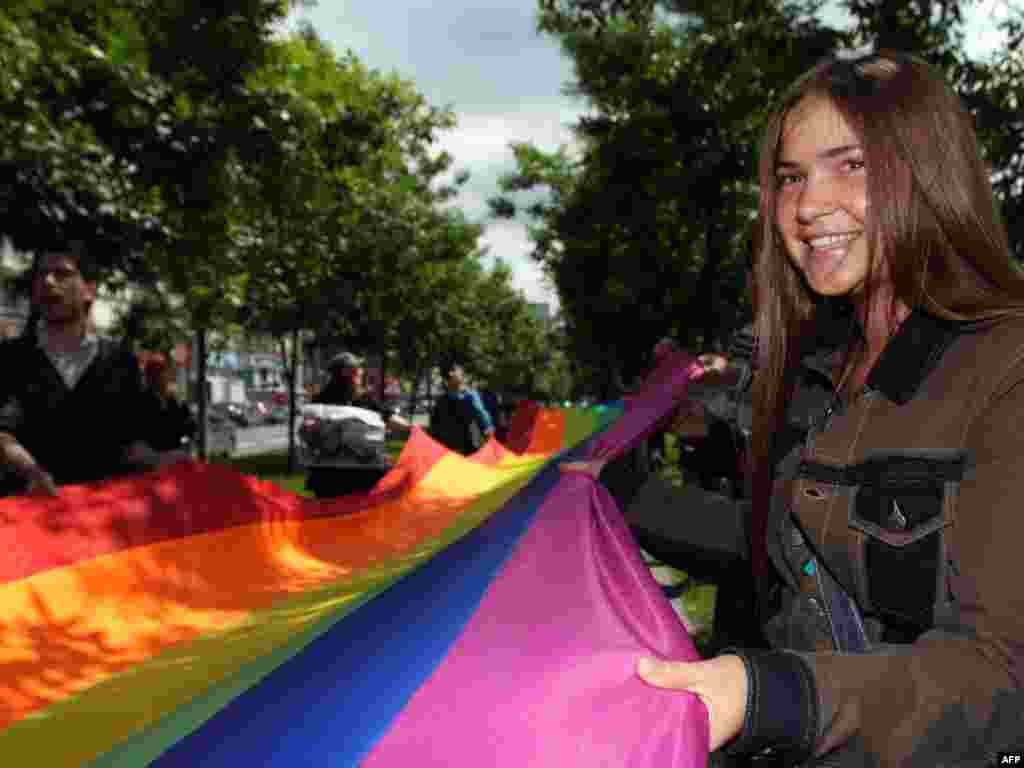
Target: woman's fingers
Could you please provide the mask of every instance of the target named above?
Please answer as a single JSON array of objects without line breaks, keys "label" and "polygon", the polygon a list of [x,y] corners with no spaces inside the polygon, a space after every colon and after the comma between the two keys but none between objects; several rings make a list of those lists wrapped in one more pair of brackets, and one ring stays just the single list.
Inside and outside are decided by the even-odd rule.
[{"label": "woman's fingers", "polygon": [[638,660],[636,669],[639,677],[652,686],[669,689],[687,691],[696,694],[708,710],[710,746],[712,752],[739,735],[742,731],[746,714],[748,680],[745,665],[740,657],[733,655],[724,655],[706,661],[686,662],[664,661],[645,656]]},{"label": "woman's fingers", "polygon": [[718,354],[704,354],[697,357],[697,361],[701,365],[703,370],[698,374],[698,378],[711,373],[715,373],[722,374],[728,367],[728,359],[722,355]]}]

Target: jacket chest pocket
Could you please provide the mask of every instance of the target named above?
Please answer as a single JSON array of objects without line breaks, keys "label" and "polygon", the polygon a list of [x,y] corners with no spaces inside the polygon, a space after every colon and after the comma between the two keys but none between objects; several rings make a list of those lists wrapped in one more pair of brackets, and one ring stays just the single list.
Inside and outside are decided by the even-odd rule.
[{"label": "jacket chest pocket", "polygon": [[910,642],[933,625],[933,613],[944,578],[946,558],[943,529],[951,523],[956,489],[964,473],[965,459],[962,453],[935,456],[891,455],[874,457],[849,471],[855,486],[850,512],[849,525],[865,534],[862,551],[862,567],[858,574],[859,586],[867,599],[868,607],[887,627],[886,641]]}]

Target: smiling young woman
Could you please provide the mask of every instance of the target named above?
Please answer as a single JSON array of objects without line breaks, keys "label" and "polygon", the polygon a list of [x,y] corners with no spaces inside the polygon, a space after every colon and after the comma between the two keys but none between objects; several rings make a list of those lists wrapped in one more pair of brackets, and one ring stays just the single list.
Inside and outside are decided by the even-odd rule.
[{"label": "smiling young woman", "polygon": [[[856,308],[865,343],[850,346],[844,374],[859,368],[863,378],[911,307],[919,307],[939,318],[952,321],[988,320],[1022,312],[1024,293],[1020,272],[1010,259],[1005,230],[997,212],[970,114],[945,82],[924,63],[889,51],[854,59],[828,60],[793,84],[768,127],[761,151],[761,251],[757,259],[756,276],[765,305],[757,321],[759,347],[773,374],[761,377],[761,412],[778,421],[785,406],[787,383],[782,373],[825,297],[846,297]],[[765,457],[769,449],[763,442],[754,452]]]},{"label": "smiling young woman", "polygon": [[[757,358],[752,458],[754,510],[749,539],[769,553],[772,600],[762,602],[763,628],[773,650],[735,649],[702,663],[644,662],[637,671],[650,684],[694,691],[708,706],[712,745],[743,755],[773,749],[785,765],[884,766],[985,763],[988,751],[1017,748],[1024,738],[1024,592],[1016,584],[1024,522],[1019,510],[1024,491],[1024,277],[1013,262],[968,111],[938,73],[916,57],[885,51],[855,58],[830,57],[793,84],[767,128],[760,155],[760,245],[755,265]],[[820,389],[826,403],[803,444],[781,458],[778,442],[797,392]]]}]

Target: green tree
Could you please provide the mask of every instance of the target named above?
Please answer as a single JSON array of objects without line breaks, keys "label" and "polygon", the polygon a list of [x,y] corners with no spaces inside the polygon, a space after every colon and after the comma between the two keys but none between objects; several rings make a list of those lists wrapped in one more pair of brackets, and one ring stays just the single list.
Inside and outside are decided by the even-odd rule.
[{"label": "green tree", "polygon": [[[247,87],[248,77],[263,64],[275,31],[290,6],[285,0],[231,0],[212,6],[199,0],[121,0],[117,2],[69,3],[58,0],[16,0],[0,12],[0,49],[4,49],[0,79],[0,105],[5,115],[0,153],[0,206],[4,229],[23,250],[38,247],[56,230],[89,241],[106,271],[153,284],[158,282],[183,299],[183,310],[194,328],[202,330],[227,321],[239,295],[238,210],[235,192],[240,160],[253,145],[255,119],[276,106]],[[200,381],[205,356],[200,349]]]},{"label": "green tree", "polygon": [[474,309],[476,330],[474,335],[472,356],[466,363],[475,377],[495,391],[530,392],[538,388],[541,379],[551,362],[550,350],[545,325],[534,316],[527,301],[512,285],[512,270],[500,260],[484,275],[474,292]]},{"label": "green tree", "polygon": [[[840,45],[892,44],[921,53],[947,72],[978,118],[997,186],[1013,230],[1020,204],[1021,122],[1013,113],[1020,91],[1020,57],[1010,55],[984,62],[970,61],[962,51],[962,2],[882,2],[878,0],[846,3],[855,22],[849,29],[833,29],[822,21],[820,3],[743,2],[722,3],[705,0],[539,0],[541,31],[557,36],[575,64],[574,91],[585,97],[591,109],[576,127],[581,150],[578,162],[569,162],[567,151],[546,154],[531,147],[515,146],[518,170],[502,181],[503,197],[493,200],[494,213],[503,216],[518,216],[517,197],[525,191],[546,192],[549,196],[526,207],[537,259],[553,278],[562,302],[571,352],[580,358],[581,374],[610,393],[639,369],[653,341],[667,333],[694,347],[704,346],[735,324],[743,309],[741,264],[756,203],[756,146],[768,112],[781,90],[818,58]],[[626,315],[634,331],[626,341],[616,329]],[[1022,27],[1006,24],[1009,36]],[[1011,231],[1018,252],[1021,239]]]}]

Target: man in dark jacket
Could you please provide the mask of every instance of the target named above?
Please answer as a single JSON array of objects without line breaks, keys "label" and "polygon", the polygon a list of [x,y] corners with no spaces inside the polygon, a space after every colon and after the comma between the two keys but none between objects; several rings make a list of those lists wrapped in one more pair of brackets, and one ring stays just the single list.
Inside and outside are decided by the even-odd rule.
[{"label": "man in dark jacket", "polygon": [[304,421],[299,433],[302,440],[319,456],[309,468],[305,487],[319,498],[331,498],[369,490],[387,473],[392,464],[383,450],[384,428],[406,433],[412,428],[409,423],[395,414],[393,409],[377,400],[364,388],[362,361],[351,352],[342,352],[332,358],[328,364],[331,380],[311,402],[315,405],[347,406],[376,414],[384,422],[384,427],[373,428],[359,418],[350,418],[339,421],[313,419]]},{"label": "man in dark jacket", "polygon": [[88,255],[76,245],[62,244],[37,255],[32,275],[32,302],[40,321],[18,338],[0,343],[0,466],[8,470],[3,492],[41,491],[56,496],[58,485],[95,481],[126,472],[159,466],[162,461],[145,439],[152,415],[136,356],[118,343],[97,337],[90,329],[89,314],[97,290]]},{"label": "man in dark jacket", "polygon": [[452,450],[468,456],[479,449],[494,430],[493,423],[477,392],[465,386],[465,375],[461,366],[454,365],[446,372],[447,384],[447,392],[438,398],[431,414],[429,432],[436,440]]}]

